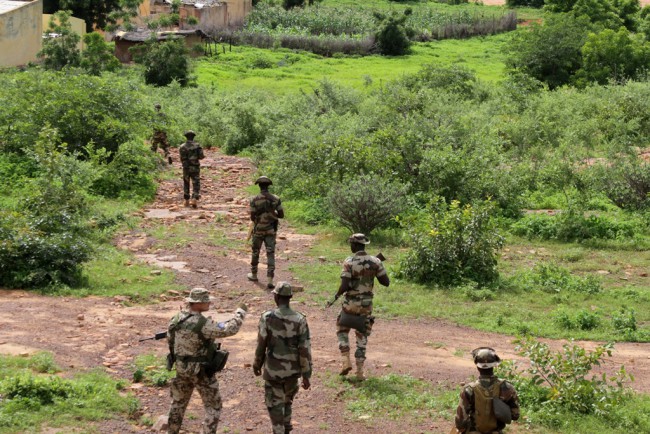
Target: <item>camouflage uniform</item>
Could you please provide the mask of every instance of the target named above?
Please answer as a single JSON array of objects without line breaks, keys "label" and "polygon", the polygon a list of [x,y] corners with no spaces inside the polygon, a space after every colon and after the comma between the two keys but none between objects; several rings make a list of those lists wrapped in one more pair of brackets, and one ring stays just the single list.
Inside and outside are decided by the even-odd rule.
[{"label": "camouflage uniform", "polygon": [[[169,413],[168,427],[168,434],[178,434],[181,426],[185,411],[195,387],[197,388],[204,404],[205,416],[202,434],[212,434],[216,433],[222,405],[217,376],[207,377],[201,367],[201,357],[207,356],[208,348],[200,337],[197,331],[193,330],[203,315],[197,312],[183,311],[175,316],[170,322],[168,330],[168,339],[172,333],[172,329],[182,320],[185,319],[178,327],[175,332],[174,347],[174,353],[176,357],[176,376],[171,382],[170,390],[172,401]],[[200,331],[205,339],[212,340],[234,335],[239,331],[245,316],[245,310],[237,309],[234,318],[222,323],[218,323],[209,318]]]},{"label": "camouflage uniform", "polygon": [[[200,199],[200,160],[205,158],[204,152],[199,144],[188,137],[188,140],[179,147],[179,153],[183,169],[184,199],[186,200],[190,199],[190,179],[192,183],[192,192],[191,199]],[[194,136],[192,133],[192,139]]]},{"label": "camouflage uniform", "polygon": [[266,247],[267,261],[267,275],[270,279],[274,276],[275,264],[275,259],[276,237],[278,220],[277,213],[283,210],[280,198],[267,191],[264,191],[250,199],[250,212],[255,215],[254,229],[252,235],[252,249],[251,272],[256,275],[258,268],[260,252],[263,243]]},{"label": "camouflage uniform", "polygon": [[[367,340],[370,335],[374,321],[372,314],[372,306],[374,279],[386,274],[384,266],[379,259],[363,251],[359,251],[344,261],[341,277],[351,279],[350,288],[346,293],[342,306],[342,310],[347,313],[366,316],[366,331],[362,333],[355,330],[357,348],[355,352],[355,358],[359,363],[365,361],[366,355]],[[350,352],[349,335],[350,328],[339,325],[340,313],[337,322],[337,334],[340,352],[344,354]]]},{"label": "camouflage uniform", "polygon": [[167,116],[159,110],[156,114],[156,118],[151,146],[152,151],[156,152],[159,146],[163,150],[165,158],[170,158],[170,146],[167,139],[166,127],[167,125]]},{"label": "camouflage uniform", "polygon": [[[291,431],[292,402],[299,389],[298,380],[302,377],[309,379],[312,372],[312,368],[309,330],[306,317],[302,314],[282,305],[275,309],[263,313],[260,319],[258,336],[253,369],[258,371],[264,366],[265,394],[265,401],[271,421],[274,434],[285,434]],[[284,285],[291,287],[287,284],[279,283],[278,288]]]},{"label": "camouflage uniform", "polygon": [[[474,398],[474,391],[478,387],[482,387],[488,390],[495,386],[495,383],[500,383],[499,390],[499,398],[503,401],[510,407],[513,421],[519,419],[520,414],[519,401],[516,391],[512,385],[506,381],[501,380],[495,376],[485,376],[481,375],[479,379],[465,386],[460,394],[460,401],[456,412],[455,421],[455,426],[461,433],[472,434],[488,434],[482,433],[476,429],[475,421]],[[506,424],[497,421],[497,429],[489,434],[496,433],[501,434]]]}]

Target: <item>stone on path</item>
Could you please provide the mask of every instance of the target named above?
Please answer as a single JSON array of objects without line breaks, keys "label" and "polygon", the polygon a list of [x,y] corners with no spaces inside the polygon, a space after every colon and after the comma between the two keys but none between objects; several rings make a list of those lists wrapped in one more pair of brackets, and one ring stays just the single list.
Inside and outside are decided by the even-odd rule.
[{"label": "stone on path", "polygon": [[161,415],[152,427],[152,431],[156,432],[157,431],[163,431],[168,429],[168,416],[166,415]]}]

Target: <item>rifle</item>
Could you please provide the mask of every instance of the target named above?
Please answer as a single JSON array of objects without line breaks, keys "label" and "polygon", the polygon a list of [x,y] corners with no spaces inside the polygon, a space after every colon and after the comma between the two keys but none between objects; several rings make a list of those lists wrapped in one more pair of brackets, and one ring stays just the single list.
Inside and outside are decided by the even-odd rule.
[{"label": "rifle", "polygon": [[150,337],[141,339],[140,338],[138,342],[141,342],[149,340],[158,340],[165,339],[167,336],[167,332],[165,331],[161,332],[156,333],[153,337]]},{"label": "rifle", "polygon": [[[328,308],[332,306],[338,299],[341,296],[339,295],[335,295],[333,299],[327,302],[325,307]],[[376,258],[383,262],[387,260],[387,259],[381,252],[376,255]]]}]

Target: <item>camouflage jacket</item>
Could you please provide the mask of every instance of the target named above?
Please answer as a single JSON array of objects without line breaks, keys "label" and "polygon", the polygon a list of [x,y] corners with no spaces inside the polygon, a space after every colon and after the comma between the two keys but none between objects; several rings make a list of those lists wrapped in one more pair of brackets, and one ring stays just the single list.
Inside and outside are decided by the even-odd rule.
[{"label": "camouflage jacket", "polygon": [[[520,415],[519,399],[516,391],[512,385],[506,381],[501,380],[495,376],[480,376],[479,379],[465,386],[460,394],[460,399],[455,418],[455,427],[462,433],[477,432],[474,417],[475,417],[474,402],[474,389],[479,386],[489,389],[498,381],[502,381],[500,388],[499,398],[507,404],[511,408],[512,420],[518,420]],[[505,424],[498,422],[497,429],[499,432],[505,428]]]},{"label": "camouflage jacket", "polygon": [[200,169],[200,160],[206,157],[205,156],[200,144],[194,141],[188,140],[179,147],[179,152],[182,165],[184,169]]},{"label": "camouflage jacket", "polygon": [[345,312],[354,314],[369,315],[372,311],[372,305],[374,282],[375,278],[387,274],[382,262],[377,258],[368,254],[364,251],[360,251],[345,259],[340,277],[350,279],[350,289],[346,292],[342,307]]},{"label": "camouflage jacket", "polygon": [[254,235],[272,235],[276,233],[277,229],[277,220],[278,222],[277,212],[283,210],[280,198],[267,191],[264,191],[250,199],[250,211],[255,217]]},{"label": "camouflage jacket", "polygon": [[[173,317],[169,324],[167,334],[168,339],[171,339],[172,333],[172,329],[175,328],[173,343],[174,354],[177,360],[176,365],[178,375],[197,375],[200,370],[200,362],[188,361],[186,362],[181,360],[184,356],[189,357],[202,357],[207,356],[208,351],[208,347],[198,333],[193,330],[203,315],[198,312],[183,311]],[[201,331],[203,337],[211,341],[217,338],[222,338],[234,335],[239,331],[246,313],[241,309],[237,309],[233,318],[224,322],[215,322],[209,316]],[[187,317],[179,326],[179,322],[183,319]]]},{"label": "camouflage jacket", "polygon": [[302,377],[311,378],[312,368],[310,335],[306,317],[286,306],[282,306],[263,313],[260,319],[257,342],[257,347],[255,353],[254,368],[259,369],[264,366],[264,379],[273,381]]}]

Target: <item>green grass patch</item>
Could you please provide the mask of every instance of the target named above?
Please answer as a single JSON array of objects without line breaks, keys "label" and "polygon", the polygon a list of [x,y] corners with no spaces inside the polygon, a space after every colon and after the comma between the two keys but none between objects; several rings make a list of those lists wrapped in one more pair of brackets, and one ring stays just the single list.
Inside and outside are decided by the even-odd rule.
[{"label": "green grass patch", "polygon": [[72,378],[65,378],[54,375],[46,375],[38,372],[50,372],[54,367],[51,355],[38,354],[29,358],[20,358],[9,356],[0,356],[0,425],[0,433],[5,434],[38,432],[43,425],[56,428],[88,428],[88,422],[104,420],[119,415],[123,417],[134,414],[139,406],[138,401],[132,396],[121,392],[125,385],[124,381],[115,381],[103,372],[93,371],[77,375]]},{"label": "green grass patch", "polygon": [[169,380],[175,376],[175,370],[167,371],[166,366],[166,359],[155,355],[155,354],[138,355],[134,361],[133,382],[142,382],[151,386],[162,387],[168,384]]}]

